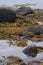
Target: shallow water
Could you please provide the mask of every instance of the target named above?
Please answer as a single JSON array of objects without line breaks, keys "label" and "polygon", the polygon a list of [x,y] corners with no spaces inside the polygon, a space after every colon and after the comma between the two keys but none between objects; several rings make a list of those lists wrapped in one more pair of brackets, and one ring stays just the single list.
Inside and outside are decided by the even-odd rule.
[{"label": "shallow water", "polygon": [[24,58],[26,57],[26,55],[22,53],[23,47],[21,47],[13,46],[13,45],[9,47],[9,44],[6,43],[10,41],[6,40],[0,40],[0,57],[4,56],[8,56],[12,55],[17,56]]},{"label": "shallow water", "polygon": [[[33,58],[29,56],[29,57],[24,54],[23,51],[25,47],[21,47],[13,46],[14,45],[9,46],[8,42],[10,41],[8,40],[0,40],[0,59],[2,59],[4,55],[6,57],[11,55],[15,56],[19,56],[20,57],[26,61],[33,60],[34,59],[40,61],[42,58],[43,60],[43,53],[39,53],[35,58]],[[30,44],[34,44],[38,46],[42,46],[43,44],[43,42],[39,42],[35,43],[37,42],[33,42],[29,40],[28,40],[27,44],[28,44],[26,47],[30,45]]]},{"label": "shallow water", "polygon": [[35,44],[37,46],[43,46],[43,41],[41,42],[33,42],[30,40],[29,39],[27,43],[28,45]]}]

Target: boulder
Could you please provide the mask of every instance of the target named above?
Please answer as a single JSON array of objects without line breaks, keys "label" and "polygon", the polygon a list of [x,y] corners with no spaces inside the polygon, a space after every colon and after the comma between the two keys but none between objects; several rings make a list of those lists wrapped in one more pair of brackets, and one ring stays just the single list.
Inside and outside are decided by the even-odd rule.
[{"label": "boulder", "polygon": [[27,47],[23,50],[23,53],[27,55],[28,56],[36,57],[35,56],[37,55],[38,51],[36,46],[35,45],[31,45]]},{"label": "boulder", "polygon": [[16,17],[16,15],[15,11],[12,10],[7,8],[0,8],[0,22],[14,22]]},{"label": "boulder", "polygon": [[27,7],[23,7],[19,8],[16,12],[17,14],[25,16],[25,15],[29,14],[33,14],[33,12],[31,8]]},{"label": "boulder", "polygon": [[35,25],[31,26],[28,30],[30,32],[32,32],[36,34],[37,35],[43,34],[43,28],[41,26],[37,25]]}]

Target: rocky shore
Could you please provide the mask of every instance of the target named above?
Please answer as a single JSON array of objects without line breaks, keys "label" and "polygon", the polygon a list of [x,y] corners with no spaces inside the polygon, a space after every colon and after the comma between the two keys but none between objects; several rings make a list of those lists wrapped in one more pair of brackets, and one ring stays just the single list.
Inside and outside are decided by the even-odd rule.
[{"label": "rocky shore", "polygon": [[[0,55],[4,56],[3,57],[2,61],[1,59],[0,61],[0,65],[43,65],[43,55],[41,57],[40,54],[41,52],[43,54],[43,46],[42,45],[40,46],[41,45],[37,43],[39,43],[43,42],[43,9],[33,9],[29,7],[22,7],[15,10],[15,9],[10,8],[6,7],[8,8],[4,7],[5,8],[1,7],[0,10],[0,40],[9,40],[7,45],[4,41],[0,42],[0,47],[1,51],[0,49]],[[27,59],[25,61],[25,59],[21,59],[24,58],[25,57],[26,55],[26,58],[28,57],[28,61]],[[14,56],[12,54],[16,55],[17,53],[18,56]],[[30,41],[28,40],[33,41],[31,42],[27,42]],[[23,57],[21,58],[19,57],[20,56],[21,56]],[[34,45],[35,42],[37,44]],[[8,55],[6,58],[7,53]],[[32,42],[33,42],[33,44],[31,44]],[[11,54],[11,55],[8,54],[12,53]],[[9,47],[8,45],[9,43]],[[30,43],[31,45],[29,45]],[[36,45],[38,44],[38,46]],[[38,59],[37,57],[38,55]],[[39,59],[40,58],[42,59]]]}]

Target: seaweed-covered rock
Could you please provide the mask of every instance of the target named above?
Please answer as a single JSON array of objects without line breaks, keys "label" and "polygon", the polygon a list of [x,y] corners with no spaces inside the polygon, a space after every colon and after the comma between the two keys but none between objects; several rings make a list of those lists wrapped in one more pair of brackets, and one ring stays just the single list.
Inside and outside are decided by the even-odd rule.
[{"label": "seaweed-covered rock", "polygon": [[25,15],[29,14],[33,14],[33,12],[31,8],[27,7],[23,7],[19,8],[16,12],[17,14],[25,16]]},{"label": "seaweed-covered rock", "polygon": [[35,26],[32,26],[27,30],[34,33],[37,35],[39,35],[43,33],[43,28],[42,27],[38,25],[33,25]]},{"label": "seaweed-covered rock", "polygon": [[24,62],[23,59],[17,56],[9,56],[4,60],[5,64],[6,65],[19,65]]},{"label": "seaweed-covered rock", "polygon": [[25,55],[34,57],[37,55],[38,51],[36,46],[35,45],[31,45],[29,46],[23,50],[24,54],[27,54]]},{"label": "seaweed-covered rock", "polygon": [[14,22],[16,17],[16,15],[15,11],[12,10],[7,8],[0,8],[0,22]]}]

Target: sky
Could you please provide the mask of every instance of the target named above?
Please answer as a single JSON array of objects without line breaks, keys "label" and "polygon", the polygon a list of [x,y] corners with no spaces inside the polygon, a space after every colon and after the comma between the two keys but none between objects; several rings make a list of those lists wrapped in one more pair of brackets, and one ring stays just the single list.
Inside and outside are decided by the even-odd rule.
[{"label": "sky", "polygon": [[36,4],[36,6],[32,6],[32,7],[37,8],[43,8],[43,0],[0,0],[0,5],[3,5],[12,6],[16,4],[23,4],[27,3],[32,4]]}]

